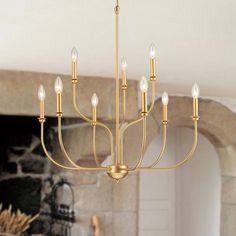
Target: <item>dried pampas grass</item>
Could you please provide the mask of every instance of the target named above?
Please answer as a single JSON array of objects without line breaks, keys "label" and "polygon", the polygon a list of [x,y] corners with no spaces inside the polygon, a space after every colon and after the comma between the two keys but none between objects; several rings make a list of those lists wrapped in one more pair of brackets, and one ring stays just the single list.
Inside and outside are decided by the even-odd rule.
[{"label": "dried pampas grass", "polygon": [[15,211],[17,212],[12,212],[12,208],[10,205],[9,209],[2,211],[2,204],[0,204],[0,235],[6,235],[4,236],[11,235],[19,236],[24,232],[30,227],[30,223],[36,219],[39,215],[32,216],[24,214],[19,210]]}]

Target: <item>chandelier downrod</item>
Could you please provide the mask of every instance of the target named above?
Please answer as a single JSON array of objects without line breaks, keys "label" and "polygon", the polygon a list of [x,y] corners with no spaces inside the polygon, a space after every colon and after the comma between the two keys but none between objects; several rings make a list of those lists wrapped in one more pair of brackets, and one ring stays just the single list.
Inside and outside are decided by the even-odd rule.
[{"label": "chandelier downrod", "polygon": [[[163,158],[166,147],[168,118],[168,105],[169,99],[168,95],[165,91],[162,96],[163,112],[162,110],[163,139],[163,145],[159,153],[155,158],[151,165],[147,166],[142,166],[143,161],[146,148],[147,134],[147,118],[154,108],[156,91],[155,90],[155,84],[157,79],[156,72],[156,47],[152,44],[150,48],[150,73],[149,77],[151,85],[151,102],[148,109],[148,90],[149,84],[147,79],[143,76],[140,82],[140,87],[142,102],[142,108],[139,117],[134,121],[127,123],[126,120],[126,93],[128,88],[127,81],[127,63],[125,59],[122,59],[121,74],[121,88],[120,86],[119,63],[119,17],[120,9],[119,0],[116,0],[116,5],[114,9],[115,13],[115,26],[116,30],[115,37],[115,80],[116,84],[115,99],[116,110],[115,121],[116,125],[115,132],[115,149],[114,146],[114,137],[110,128],[105,124],[98,121],[97,116],[97,112],[99,100],[96,94],[93,94],[91,101],[91,118],[86,117],[80,110],[77,101],[78,101],[77,97],[79,82],[77,74],[78,58],[78,54],[75,48],[72,49],[72,90],[73,106],[79,117],[90,124],[92,128],[92,142],[94,158],[96,167],[83,167],[73,161],[66,151],[63,140],[62,133],[62,118],[63,114],[62,103],[62,99],[63,85],[60,77],[57,78],[55,82],[55,90],[57,102],[57,110],[56,114],[58,119],[58,139],[61,150],[66,160],[71,166],[62,165],[53,158],[47,150],[44,140],[44,123],[46,122],[45,113],[45,100],[46,96],[44,88],[41,84],[38,91],[38,96],[40,103],[40,115],[39,120],[41,127],[41,141],[43,150],[50,161],[59,167],[67,170],[86,171],[106,171],[109,176],[118,182],[122,179],[127,176],[130,171],[140,171],[167,170],[176,168],[181,166],[190,160],[194,153],[197,146],[198,134],[198,119],[199,121],[198,107],[199,87],[195,84],[192,89],[193,103],[193,115],[192,117],[194,129],[194,141],[190,150],[184,158],[180,162],[175,165],[164,167],[160,167],[158,166]],[[138,157],[134,166],[132,167],[127,167],[124,155],[124,137],[127,130],[131,127],[140,123],[142,123],[142,143],[139,157]],[[97,127],[103,128],[108,134],[110,141],[111,161],[110,165],[102,166],[97,155],[96,148],[96,131]],[[123,93],[123,117],[120,123],[120,87]]]},{"label": "chandelier downrod", "polygon": [[120,116],[120,105],[119,86],[119,14],[120,10],[119,1],[117,0],[117,3],[114,10],[115,11],[116,19],[116,55],[115,59],[116,65],[115,73],[116,77],[116,161],[116,165],[121,164],[120,161],[120,141],[119,143],[120,137],[120,120],[119,122]]}]

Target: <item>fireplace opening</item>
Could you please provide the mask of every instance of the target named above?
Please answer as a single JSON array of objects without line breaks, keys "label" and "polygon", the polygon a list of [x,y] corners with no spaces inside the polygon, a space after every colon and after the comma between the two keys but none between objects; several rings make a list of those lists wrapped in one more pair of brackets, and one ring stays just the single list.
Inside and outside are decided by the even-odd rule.
[{"label": "fireplace opening", "polygon": [[[40,126],[36,117],[20,116],[5,116],[1,115],[0,118],[1,125],[0,146],[0,202],[5,210],[12,206],[13,211],[19,210],[28,215],[35,215],[41,212],[43,194],[42,192],[44,180],[50,176],[51,172],[51,167],[45,156],[41,147],[40,138]],[[55,124],[55,119],[48,118],[45,127],[45,139],[47,143],[47,147],[50,152],[52,152],[52,144],[54,137],[52,128]],[[40,217],[32,224],[32,226],[29,231],[30,234],[35,233],[44,233],[44,225]]]}]

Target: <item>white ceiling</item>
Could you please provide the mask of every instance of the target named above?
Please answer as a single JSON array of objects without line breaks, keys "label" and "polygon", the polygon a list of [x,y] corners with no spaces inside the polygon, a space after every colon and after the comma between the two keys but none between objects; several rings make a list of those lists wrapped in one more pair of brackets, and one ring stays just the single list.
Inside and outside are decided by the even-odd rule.
[{"label": "white ceiling", "polygon": [[[129,69],[129,78],[138,79],[144,74],[148,74],[149,68],[148,51],[150,43],[154,42],[158,48],[158,73],[161,83],[171,87],[175,86],[178,93],[181,89],[183,84],[187,89],[195,81],[199,83],[205,95],[210,94],[216,96],[236,97],[235,91],[236,87],[236,0],[125,0],[121,0],[121,54],[127,57]],[[70,50],[75,45],[79,52],[79,73],[83,75],[90,75],[110,77],[114,75],[114,15],[113,8],[116,0],[40,0],[0,0],[0,69],[11,69],[46,72],[63,73],[70,73]]]}]

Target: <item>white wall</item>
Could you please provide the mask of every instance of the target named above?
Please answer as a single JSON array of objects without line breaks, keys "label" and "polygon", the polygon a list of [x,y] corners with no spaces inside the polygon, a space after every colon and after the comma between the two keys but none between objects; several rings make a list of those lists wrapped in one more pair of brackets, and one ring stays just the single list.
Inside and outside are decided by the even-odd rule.
[{"label": "white wall", "polygon": [[[177,236],[220,236],[220,223],[221,183],[219,162],[217,154],[211,143],[204,137],[200,134],[198,148],[193,160],[182,168],[177,170],[177,225]],[[187,129],[177,129],[177,134],[178,138],[176,152],[179,158],[181,156],[187,151],[191,144],[192,131]]]},{"label": "white wall", "polygon": [[[219,236],[220,214],[220,174],[218,157],[213,147],[206,138],[200,135],[198,148],[192,161],[185,166],[177,170],[153,172],[142,172],[140,175],[140,197],[139,232],[139,236]],[[162,166],[169,165],[181,159],[191,146],[193,138],[193,130],[177,128],[172,128],[168,130],[168,142],[167,151]],[[155,154],[159,151],[162,144],[161,136],[159,134],[149,146],[145,156],[146,163],[152,159]]]},{"label": "white wall", "polygon": [[[156,171],[152,172],[140,172],[140,195],[139,232],[139,236],[173,236],[175,231],[175,202],[176,198],[175,183],[175,171]],[[175,163],[175,149],[174,151],[176,136],[176,132],[169,130],[168,132],[169,136],[167,145],[169,146],[166,153],[163,165],[169,165]],[[156,137],[148,148],[145,157],[145,163],[149,163],[153,158],[159,151],[161,147],[162,143],[159,139],[161,137]]]}]

